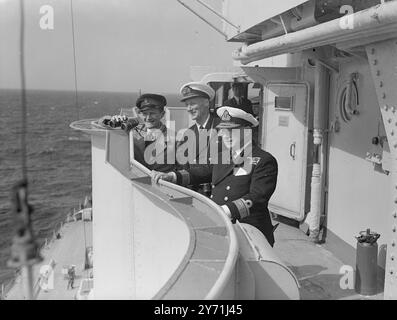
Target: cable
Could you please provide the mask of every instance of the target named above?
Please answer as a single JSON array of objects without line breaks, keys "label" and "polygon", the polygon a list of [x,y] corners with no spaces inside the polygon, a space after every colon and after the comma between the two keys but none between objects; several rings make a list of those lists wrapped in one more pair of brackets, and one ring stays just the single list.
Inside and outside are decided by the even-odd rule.
[{"label": "cable", "polygon": [[25,67],[25,25],[24,0],[20,0],[20,37],[19,41],[20,55],[20,68],[21,90],[21,127],[21,159],[22,179],[27,182],[27,153],[26,138],[27,116],[27,109],[26,90]]},{"label": "cable", "polygon": [[78,95],[77,72],[76,57],[75,38],[74,22],[73,5],[73,0],[70,0],[71,19],[72,39],[73,54],[74,74],[74,82],[75,100],[75,104],[77,112],[78,119],[80,119],[80,115],[79,112],[80,112],[78,104]]},{"label": "cable", "polygon": [[[70,0],[71,27],[72,31],[72,40],[73,54],[74,76],[74,81],[75,101],[75,105],[77,113],[77,118],[79,121],[80,117],[80,112],[78,94],[77,68],[76,57],[75,33],[75,28],[73,4],[73,0]],[[84,241],[84,270],[87,257],[87,249],[86,230],[86,226],[84,216],[84,208],[81,212],[82,221],[83,225]],[[81,146],[81,138],[79,134],[78,138],[79,146]],[[82,161],[80,158],[80,167],[79,165],[80,169],[82,167],[81,163]],[[88,269],[86,269],[86,275],[88,278]]]}]

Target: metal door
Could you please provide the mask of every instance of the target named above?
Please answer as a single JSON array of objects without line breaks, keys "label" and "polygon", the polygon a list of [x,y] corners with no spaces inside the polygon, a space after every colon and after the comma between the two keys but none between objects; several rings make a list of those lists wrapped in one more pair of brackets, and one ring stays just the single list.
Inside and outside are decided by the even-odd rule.
[{"label": "metal door", "polygon": [[305,213],[305,198],[306,176],[308,127],[307,124],[307,115],[309,103],[308,86],[306,83],[273,83],[266,84],[264,100],[264,108],[262,126],[262,134],[263,148],[270,153],[277,159],[278,165],[278,180],[276,190],[269,203],[269,209],[274,213],[298,220],[303,220]]}]

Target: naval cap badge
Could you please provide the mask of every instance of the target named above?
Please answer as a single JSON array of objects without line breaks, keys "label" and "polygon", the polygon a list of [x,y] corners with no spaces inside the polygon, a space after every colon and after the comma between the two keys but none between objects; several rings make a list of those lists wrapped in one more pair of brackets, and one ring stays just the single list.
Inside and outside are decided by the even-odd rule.
[{"label": "naval cap badge", "polygon": [[182,90],[182,95],[186,96],[187,95],[191,93],[192,91],[192,90],[189,86],[185,86]]},{"label": "naval cap badge", "polygon": [[231,117],[228,111],[229,110],[225,110],[221,118],[222,121],[231,121]]}]

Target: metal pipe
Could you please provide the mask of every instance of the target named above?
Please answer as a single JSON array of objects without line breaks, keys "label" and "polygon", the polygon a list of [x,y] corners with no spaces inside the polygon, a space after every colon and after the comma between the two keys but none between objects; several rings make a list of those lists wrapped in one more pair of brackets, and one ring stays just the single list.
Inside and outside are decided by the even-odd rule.
[{"label": "metal pipe", "polygon": [[238,50],[233,53],[233,59],[241,61],[244,64],[270,57],[292,52],[305,50],[311,48],[353,40],[362,38],[363,40],[370,37],[389,32],[391,37],[393,37],[393,33],[397,28],[397,1],[390,1],[356,13],[351,15],[350,19],[352,22],[352,29],[343,28],[343,24],[341,19],[337,19],[295,32],[278,37],[259,42],[248,46],[243,46]]},{"label": "metal pipe", "polygon": [[200,0],[196,0],[196,1],[204,6],[220,18],[224,21],[238,30],[240,30],[240,27],[234,24],[229,20],[225,17],[210,6],[204,2]]},{"label": "metal pipe", "polygon": [[227,36],[227,35],[217,27],[210,22],[206,19],[193,10],[193,9],[180,0],[177,0],[180,4],[190,11],[195,15],[198,17],[213,28],[214,29],[225,37],[226,40]]},{"label": "metal pipe", "polygon": [[133,132],[131,129],[129,132],[129,160],[130,170],[133,167],[135,159],[134,150],[134,141]]},{"label": "metal pipe", "polygon": [[305,222],[308,224],[310,232],[310,239],[314,242],[319,242],[320,220],[322,212],[323,180],[324,165],[323,160],[323,134],[326,127],[326,119],[328,103],[328,72],[326,67],[316,61],[315,77],[314,108],[314,118],[313,123],[314,127],[313,140],[314,147],[313,166],[311,184],[311,196],[310,211],[307,216]]}]

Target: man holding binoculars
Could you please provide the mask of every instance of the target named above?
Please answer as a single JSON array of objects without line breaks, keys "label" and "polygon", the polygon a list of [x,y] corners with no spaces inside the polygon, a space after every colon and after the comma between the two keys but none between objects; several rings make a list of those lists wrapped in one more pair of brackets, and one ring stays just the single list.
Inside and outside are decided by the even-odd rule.
[{"label": "man holding binoculars", "polygon": [[[175,135],[167,134],[167,128],[161,121],[165,114],[164,106],[165,107],[167,103],[165,96],[150,93],[141,95],[136,101],[136,105],[139,115],[143,121],[131,129],[133,133],[134,141],[135,157],[137,161],[143,164],[150,169],[163,172],[167,172],[173,170],[175,166],[175,161],[167,161],[171,154],[175,160],[175,143],[171,143],[170,139]],[[128,132],[128,121],[126,129]]]},{"label": "man holding binoculars", "polygon": [[175,135],[167,134],[167,128],[161,121],[165,114],[164,108],[167,103],[166,98],[161,95],[148,93],[140,96],[136,102],[138,113],[143,122],[135,118],[128,118],[122,115],[114,116],[109,119],[103,119],[102,123],[110,126],[114,128],[118,127],[127,132],[132,131],[134,142],[134,155],[136,160],[151,170],[163,172],[173,171],[175,164],[175,160],[168,161],[171,156],[175,159],[175,143],[169,140]]}]

